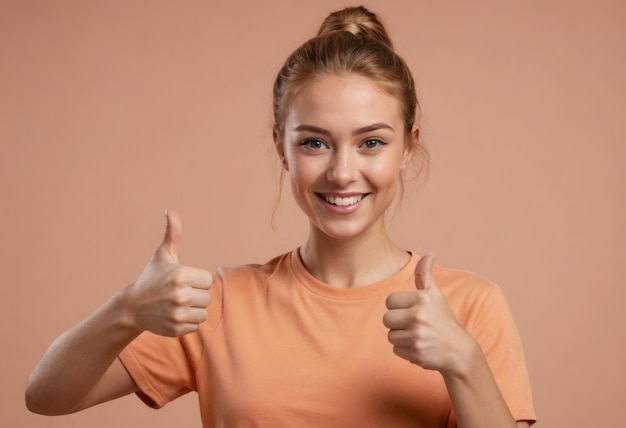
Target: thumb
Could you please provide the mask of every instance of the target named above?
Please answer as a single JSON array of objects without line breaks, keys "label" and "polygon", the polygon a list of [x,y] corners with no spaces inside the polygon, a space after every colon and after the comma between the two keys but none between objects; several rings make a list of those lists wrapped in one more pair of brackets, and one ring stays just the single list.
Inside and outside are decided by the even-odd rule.
[{"label": "thumb", "polygon": [[178,212],[166,209],[165,213],[166,217],[166,228],[163,240],[157,251],[160,256],[169,257],[176,263],[178,263],[178,246],[182,233],[182,221]]},{"label": "thumb", "polygon": [[421,258],[418,262],[415,269],[415,285],[418,290],[427,290],[435,285],[433,280],[431,271],[433,266],[436,255],[434,252],[430,252],[421,257]]}]

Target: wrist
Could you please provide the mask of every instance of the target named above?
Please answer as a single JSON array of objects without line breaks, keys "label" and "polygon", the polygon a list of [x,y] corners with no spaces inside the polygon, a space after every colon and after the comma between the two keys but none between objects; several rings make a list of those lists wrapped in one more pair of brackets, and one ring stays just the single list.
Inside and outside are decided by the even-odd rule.
[{"label": "wrist", "polygon": [[138,325],[133,306],[132,284],[125,287],[118,292],[111,298],[110,303],[115,325],[116,325],[121,329],[135,335],[139,335],[144,330]]},{"label": "wrist", "polygon": [[467,381],[472,375],[477,367],[486,362],[481,348],[477,341],[467,332],[465,338],[457,343],[451,363],[447,370],[441,372],[445,380],[460,380]]}]

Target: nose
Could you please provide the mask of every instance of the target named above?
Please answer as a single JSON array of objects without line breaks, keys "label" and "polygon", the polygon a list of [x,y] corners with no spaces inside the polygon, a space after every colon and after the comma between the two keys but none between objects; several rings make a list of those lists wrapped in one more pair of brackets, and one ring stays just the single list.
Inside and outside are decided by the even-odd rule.
[{"label": "nose", "polygon": [[337,148],[332,154],[327,172],[327,179],[332,182],[336,183],[340,186],[345,186],[348,184],[357,180],[359,174],[359,170],[357,154],[349,148],[345,148]]}]

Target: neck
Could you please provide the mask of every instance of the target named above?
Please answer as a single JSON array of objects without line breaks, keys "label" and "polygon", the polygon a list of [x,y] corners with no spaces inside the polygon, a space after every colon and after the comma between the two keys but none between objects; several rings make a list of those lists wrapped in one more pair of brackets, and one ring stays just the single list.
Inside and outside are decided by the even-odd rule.
[{"label": "neck", "polygon": [[365,236],[358,236],[347,239],[338,239],[330,237],[311,224],[309,237],[306,243],[300,250],[300,256],[307,270],[320,281],[336,287],[347,288],[369,285],[387,278],[400,270],[410,260],[410,255],[393,243],[384,227],[371,231]]}]

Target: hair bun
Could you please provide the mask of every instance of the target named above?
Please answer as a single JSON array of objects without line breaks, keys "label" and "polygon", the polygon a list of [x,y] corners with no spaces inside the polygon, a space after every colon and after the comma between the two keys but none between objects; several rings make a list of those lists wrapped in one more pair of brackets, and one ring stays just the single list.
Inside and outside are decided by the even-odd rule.
[{"label": "hair bun", "polygon": [[362,6],[357,7],[352,7],[331,13],[324,21],[320,27],[317,36],[323,36],[337,32],[348,32],[355,35],[361,35],[365,37],[373,39],[385,45],[390,49],[394,49],[391,40],[384,26],[375,14],[371,12]]}]

